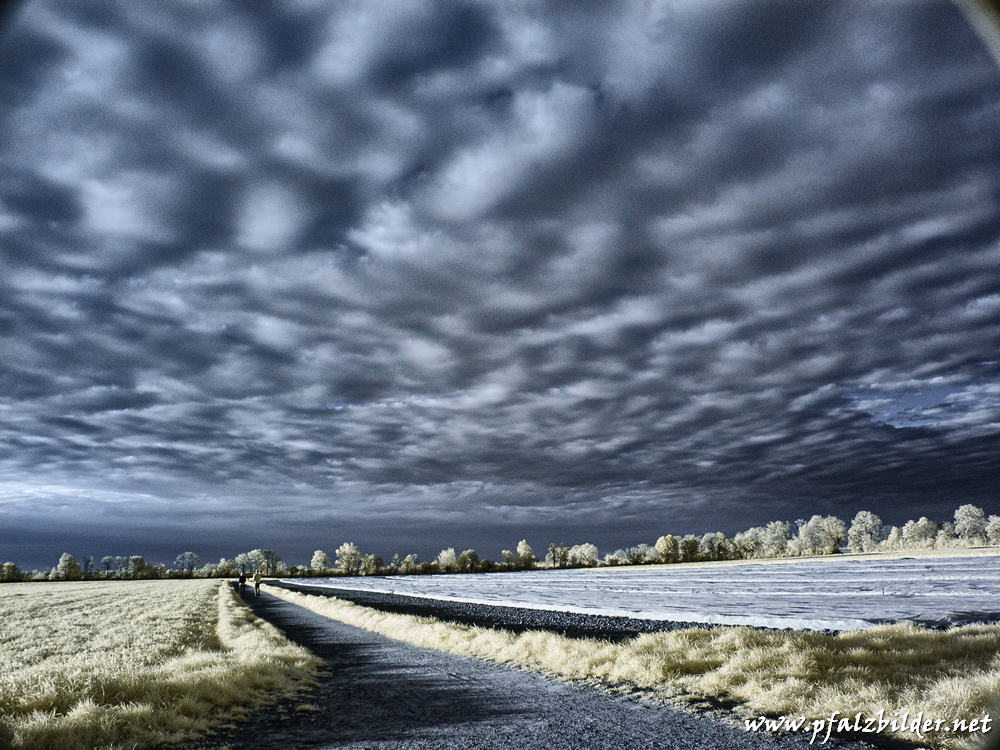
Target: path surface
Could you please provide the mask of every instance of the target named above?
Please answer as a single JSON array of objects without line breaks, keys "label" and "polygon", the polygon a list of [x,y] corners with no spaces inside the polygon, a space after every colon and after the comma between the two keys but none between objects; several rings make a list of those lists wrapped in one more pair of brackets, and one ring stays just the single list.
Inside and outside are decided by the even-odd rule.
[{"label": "path surface", "polygon": [[[233,733],[216,739],[234,750],[349,748],[353,750],[411,750],[437,748],[468,750],[632,750],[661,748],[761,749],[809,748],[809,734],[786,737],[757,735],[712,719],[694,716],[647,702],[618,697],[467,658],[411,646],[331,620],[265,593],[256,598],[248,592],[247,602],[255,612],[327,661],[318,690],[300,700],[318,706],[320,711],[296,712],[294,703],[259,715]],[[832,739],[825,747],[860,748],[871,746]]]}]

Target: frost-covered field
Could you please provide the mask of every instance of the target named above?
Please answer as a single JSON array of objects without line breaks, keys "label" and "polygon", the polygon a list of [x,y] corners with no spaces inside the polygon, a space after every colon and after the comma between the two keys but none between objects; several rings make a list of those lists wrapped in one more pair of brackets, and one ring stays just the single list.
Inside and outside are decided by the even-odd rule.
[{"label": "frost-covered field", "polygon": [[924,624],[1000,619],[1000,556],[883,559],[869,558],[833,558],[713,565],[680,565],[532,571],[486,574],[310,579],[309,585],[383,592],[447,600],[674,621],[820,630],[866,628],[878,622],[909,620]]}]

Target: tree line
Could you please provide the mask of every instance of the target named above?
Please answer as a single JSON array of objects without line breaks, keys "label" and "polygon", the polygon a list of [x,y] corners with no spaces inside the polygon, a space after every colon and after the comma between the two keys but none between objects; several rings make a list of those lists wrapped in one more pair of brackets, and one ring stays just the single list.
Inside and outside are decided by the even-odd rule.
[{"label": "tree line", "polygon": [[231,560],[223,558],[217,563],[201,564],[201,559],[196,553],[188,551],[178,554],[171,569],[162,563],[151,564],[142,556],[105,556],[98,561],[94,556],[88,556],[78,560],[70,553],[63,553],[55,566],[47,570],[21,571],[16,564],[9,562],[0,565],[0,582],[35,581],[124,580],[186,578],[234,577],[242,573],[252,573],[259,570],[266,576],[293,575],[293,568],[288,568],[273,550],[255,549],[238,555]]},{"label": "tree line", "polygon": [[627,549],[618,549],[601,557],[595,545],[587,543],[570,546],[551,542],[544,560],[538,560],[526,539],[519,542],[515,551],[502,550],[502,561],[481,560],[475,550],[469,549],[457,555],[454,548],[442,550],[434,561],[420,562],[414,554],[400,560],[397,554],[387,566],[378,555],[365,554],[354,544],[346,543],[337,549],[333,559],[320,549],[314,553],[307,575],[374,575],[487,572],[494,571],[700,562],[709,561],[814,556],[841,553],[845,544],[852,553],[906,550],[963,548],[988,545],[1000,547],[1000,516],[992,515],[987,518],[981,508],[968,504],[956,509],[953,521],[939,523],[924,517],[900,527],[884,525],[877,515],[868,511],[859,511],[849,527],[835,515],[815,516],[793,522],[776,521],[738,533],[732,539],[719,532],[710,532],[703,535],[661,536],[651,545],[643,543]]},{"label": "tree line", "polygon": [[956,509],[953,520],[941,524],[926,517],[908,521],[901,527],[884,525],[876,513],[859,511],[849,527],[835,515],[817,516],[793,522],[777,521],[741,532],[730,538],[719,532],[677,537],[671,534],[660,536],[655,543],[615,550],[601,557],[595,545],[587,543],[570,546],[552,542],[543,560],[539,560],[526,540],[521,540],[513,550],[502,550],[500,562],[481,558],[473,548],[457,553],[454,548],[443,549],[434,560],[422,561],[414,554],[393,557],[387,564],[380,555],[363,553],[357,545],[347,541],[337,548],[333,557],[321,550],[315,552],[308,567],[287,566],[273,550],[256,549],[219,562],[202,565],[198,554],[185,551],[176,557],[173,567],[147,563],[142,556],[86,558],[81,562],[66,552],[51,570],[25,572],[9,561],[0,566],[0,582],[58,580],[146,579],[190,577],[229,577],[259,571],[265,576],[296,577],[341,575],[352,576],[490,572],[497,571],[673,563],[824,555],[840,553],[845,543],[850,552],[858,553],[905,550],[944,549],[980,546],[1000,546],[1000,515],[986,516],[982,509],[968,503]]}]

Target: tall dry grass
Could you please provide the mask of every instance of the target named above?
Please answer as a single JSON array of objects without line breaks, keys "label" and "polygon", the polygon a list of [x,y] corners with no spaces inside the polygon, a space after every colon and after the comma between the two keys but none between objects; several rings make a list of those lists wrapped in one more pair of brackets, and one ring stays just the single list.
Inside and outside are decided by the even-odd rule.
[{"label": "tall dry grass", "polygon": [[[768,631],[745,627],[696,628],[642,635],[623,643],[571,638],[546,632],[512,633],[412,616],[385,613],[335,599],[268,587],[269,593],[333,619],[413,644],[541,672],[561,679],[595,681],[607,686],[627,686],[664,699],[699,700],[707,698],[738,702],[737,715],[785,715],[820,720],[839,710],[841,716],[877,716],[881,709],[890,717],[898,710],[949,720],[982,717],[1000,691],[1000,626],[972,625],[939,632],[907,624],[893,624],[832,635],[806,631]],[[927,742],[944,747],[959,747],[967,740],[959,734],[929,732]],[[913,734],[899,733],[900,738],[915,742]]]},{"label": "tall dry grass", "polygon": [[309,685],[320,661],[306,650],[289,642],[279,631],[253,615],[226,583],[202,580],[5,584],[0,599],[0,746],[54,750],[129,749],[186,741],[247,715],[252,708],[292,695]]}]

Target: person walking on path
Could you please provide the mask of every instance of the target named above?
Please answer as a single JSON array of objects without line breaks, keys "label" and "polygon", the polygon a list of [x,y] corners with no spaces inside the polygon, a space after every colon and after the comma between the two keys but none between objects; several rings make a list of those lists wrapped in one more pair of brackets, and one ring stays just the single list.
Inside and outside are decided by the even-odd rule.
[{"label": "person walking on path", "polygon": [[239,593],[241,597],[244,595],[246,585],[247,577],[245,571],[242,571],[240,575],[238,580],[239,584]]},{"label": "person walking on path", "polygon": [[255,596],[259,596],[260,588],[262,577],[260,570],[257,570],[253,576]]}]

